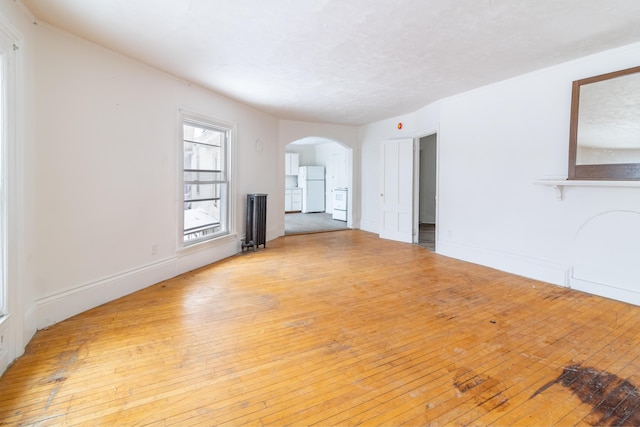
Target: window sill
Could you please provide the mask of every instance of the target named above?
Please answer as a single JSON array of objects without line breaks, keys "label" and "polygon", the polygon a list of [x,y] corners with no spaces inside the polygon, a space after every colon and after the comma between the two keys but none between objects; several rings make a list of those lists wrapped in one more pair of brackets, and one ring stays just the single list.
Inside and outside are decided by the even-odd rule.
[{"label": "window sill", "polygon": [[590,180],[570,180],[548,179],[541,179],[532,181],[533,184],[538,185],[551,186],[556,192],[556,198],[559,200],[563,200],[563,191],[564,187],[635,187],[640,188],[640,181],[612,181]]}]

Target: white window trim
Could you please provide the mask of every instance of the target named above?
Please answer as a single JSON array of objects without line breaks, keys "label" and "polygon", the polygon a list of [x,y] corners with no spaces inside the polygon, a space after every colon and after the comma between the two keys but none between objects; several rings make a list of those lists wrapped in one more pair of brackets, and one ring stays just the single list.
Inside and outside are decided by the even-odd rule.
[{"label": "white window trim", "polygon": [[[207,247],[219,246],[237,240],[236,217],[236,149],[237,123],[232,122],[199,113],[183,108],[178,108],[178,118],[176,148],[176,165],[177,185],[176,189],[177,199],[177,229],[176,233],[177,241],[177,249],[180,254],[185,254],[199,251]],[[228,233],[211,239],[187,245],[184,244],[184,175],[183,171],[184,161],[184,142],[183,125],[185,121],[200,123],[205,126],[221,127],[229,130],[226,165],[229,171],[228,176],[229,181],[228,190],[228,205],[227,209],[228,221]]]},{"label": "white window trim", "polygon": [[10,83],[7,88],[4,111],[12,113],[5,115],[6,125],[0,146],[2,166],[2,185],[4,185],[0,207],[3,211],[3,220],[0,225],[4,234],[2,253],[2,287],[4,307],[1,308],[4,314],[0,323],[0,333],[2,340],[0,347],[0,374],[8,364],[24,352],[25,342],[29,337],[25,336],[23,291],[20,285],[24,269],[24,245],[21,239],[25,237],[24,214],[24,138],[23,134],[24,126],[24,87],[23,79],[24,71],[23,58],[24,42],[22,37],[4,17],[0,16],[0,31],[13,45],[13,54],[10,65],[6,71]]}]

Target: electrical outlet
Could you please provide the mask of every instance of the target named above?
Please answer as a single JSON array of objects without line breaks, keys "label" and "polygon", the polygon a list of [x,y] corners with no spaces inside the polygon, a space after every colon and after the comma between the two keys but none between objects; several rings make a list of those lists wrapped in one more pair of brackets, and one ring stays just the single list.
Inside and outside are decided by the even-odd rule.
[{"label": "electrical outlet", "polygon": [[153,244],[151,247],[151,255],[156,255],[158,250],[158,246],[157,244]]}]

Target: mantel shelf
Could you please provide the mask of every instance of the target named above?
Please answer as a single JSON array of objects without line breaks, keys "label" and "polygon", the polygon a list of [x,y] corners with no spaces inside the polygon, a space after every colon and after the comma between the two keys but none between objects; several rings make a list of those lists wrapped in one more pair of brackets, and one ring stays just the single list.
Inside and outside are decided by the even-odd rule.
[{"label": "mantel shelf", "polygon": [[613,181],[591,180],[579,180],[545,179],[533,180],[533,184],[538,185],[543,185],[552,187],[556,192],[556,198],[559,200],[563,200],[563,188],[568,186],[581,187],[636,187],[640,188],[640,181],[635,181],[631,180],[625,181]]}]

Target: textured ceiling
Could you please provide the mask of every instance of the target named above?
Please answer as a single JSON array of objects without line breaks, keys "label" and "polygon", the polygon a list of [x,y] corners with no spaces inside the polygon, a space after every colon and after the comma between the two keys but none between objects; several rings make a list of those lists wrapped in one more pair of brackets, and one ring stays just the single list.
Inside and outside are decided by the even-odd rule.
[{"label": "textured ceiling", "polygon": [[50,24],[284,119],[351,124],[363,124],[414,111],[438,99],[517,75],[640,40],[640,0],[120,0],[21,0],[37,19]]}]

